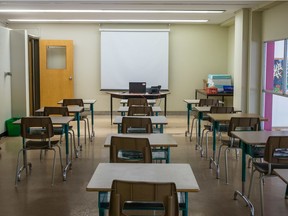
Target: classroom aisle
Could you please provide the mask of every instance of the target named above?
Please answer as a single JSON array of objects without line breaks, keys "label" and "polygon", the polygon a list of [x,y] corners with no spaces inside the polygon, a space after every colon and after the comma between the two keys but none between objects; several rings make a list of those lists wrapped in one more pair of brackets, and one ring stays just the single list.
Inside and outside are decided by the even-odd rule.
[{"label": "classroom aisle", "polygon": [[[95,115],[95,131],[96,137],[92,143],[83,144],[83,150],[78,158],[73,161],[72,170],[68,173],[66,182],[63,182],[60,173],[59,164],[57,160],[55,175],[55,186],[51,186],[52,155],[48,152],[42,161],[39,160],[39,152],[29,152],[29,160],[33,165],[32,173],[28,177],[23,173],[21,180],[16,188],[14,186],[14,181],[16,165],[17,153],[22,144],[20,137],[1,138],[0,163],[0,170],[1,174],[0,183],[0,216],[52,216],[98,216],[97,199],[97,193],[90,192],[86,192],[86,187],[93,173],[99,162],[109,162],[109,149],[103,147],[103,145],[106,135],[110,133],[116,133],[117,129],[115,125],[110,125],[110,115]],[[200,192],[196,193],[189,193],[189,215],[202,216],[208,216],[229,215],[238,216],[249,215],[249,210],[241,199],[235,200],[233,198],[234,190],[241,188],[241,158],[237,161],[234,154],[230,154],[229,169],[230,169],[229,184],[225,184],[224,172],[220,173],[221,178],[216,180],[214,171],[210,170],[208,162],[205,158],[200,158],[200,152],[195,150],[195,139],[190,143],[189,138],[184,135],[186,128],[186,115],[168,115],[168,123],[163,132],[172,134],[178,143],[178,148],[171,148],[171,163],[189,163],[191,166],[200,187]],[[279,178],[270,178],[265,181],[264,191],[266,207],[265,205],[266,216],[273,215],[281,216],[288,215],[288,200],[284,200],[286,186]],[[255,207],[256,215],[259,215],[259,186],[256,177],[253,194],[251,200]],[[224,171],[224,163],[221,163],[221,171]],[[63,153],[65,153],[64,145],[62,144]],[[211,155],[211,144],[209,153]]]}]

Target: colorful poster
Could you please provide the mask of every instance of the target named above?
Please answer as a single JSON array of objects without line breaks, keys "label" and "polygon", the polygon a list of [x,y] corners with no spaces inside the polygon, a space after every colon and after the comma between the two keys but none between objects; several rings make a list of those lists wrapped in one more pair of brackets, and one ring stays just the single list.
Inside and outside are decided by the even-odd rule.
[{"label": "colorful poster", "polygon": [[284,60],[282,59],[274,59],[274,73],[273,84],[274,92],[281,93],[283,93],[283,68]]}]

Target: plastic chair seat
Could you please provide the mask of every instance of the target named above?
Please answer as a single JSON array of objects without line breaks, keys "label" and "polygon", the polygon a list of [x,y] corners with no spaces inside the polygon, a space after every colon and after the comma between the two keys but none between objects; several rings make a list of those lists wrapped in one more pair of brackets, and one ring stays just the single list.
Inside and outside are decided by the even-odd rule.
[{"label": "plastic chair seat", "polygon": [[[26,149],[33,149],[37,150],[42,149],[48,148],[46,149],[50,148],[49,145],[49,141],[36,141],[30,140],[26,142]],[[50,142],[52,147],[53,146],[54,146],[58,144],[59,142],[58,140],[55,140]]]},{"label": "plastic chair seat", "polygon": [[[256,170],[267,175],[269,172],[269,165],[268,163],[254,162],[253,161],[253,165]],[[277,169],[288,169],[288,164],[271,164],[271,168],[272,170]]]}]

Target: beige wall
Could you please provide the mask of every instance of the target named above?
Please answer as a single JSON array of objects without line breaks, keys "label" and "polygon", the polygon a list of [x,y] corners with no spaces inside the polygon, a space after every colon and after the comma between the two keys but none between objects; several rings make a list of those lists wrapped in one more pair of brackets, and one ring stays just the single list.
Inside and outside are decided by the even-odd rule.
[{"label": "beige wall", "polygon": [[287,25],[288,15],[287,10],[288,12],[288,2],[286,2],[281,4],[263,12],[263,33],[262,37],[263,41],[276,40],[281,39],[288,38],[288,30]]},{"label": "beige wall", "polygon": [[[211,73],[228,73],[228,28],[214,25],[170,25],[170,40],[169,53],[170,57],[169,70],[169,84],[171,93],[168,98],[168,111],[184,111],[187,109],[182,99],[194,98],[194,90],[197,88],[202,88],[202,80],[207,79],[207,75]],[[95,24],[12,24],[8,26],[13,29],[27,29],[28,33],[38,36],[42,39],[68,39],[74,41],[74,49],[75,97],[90,98],[97,98],[97,103],[94,110],[99,111],[109,111],[110,97],[104,92],[100,92],[100,38],[99,25]],[[119,106],[115,102],[115,109]]]}]

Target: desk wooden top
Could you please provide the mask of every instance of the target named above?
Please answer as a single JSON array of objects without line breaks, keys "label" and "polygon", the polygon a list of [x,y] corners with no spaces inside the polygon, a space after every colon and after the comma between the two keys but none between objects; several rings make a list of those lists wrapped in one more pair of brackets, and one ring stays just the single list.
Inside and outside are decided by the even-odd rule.
[{"label": "desk wooden top", "polygon": [[288,136],[288,131],[232,131],[231,133],[237,138],[238,138],[248,145],[265,145],[267,141],[269,136]]},{"label": "desk wooden top", "polygon": [[[129,108],[128,106],[120,106],[118,110],[118,112],[128,112]],[[161,107],[157,106],[152,106],[152,111],[155,112],[161,112]]]},{"label": "desk wooden top", "polygon": [[[153,105],[157,102],[156,101],[155,99],[147,99],[148,104]],[[120,104],[127,104],[128,103],[128,99],[121,99],[120,102]]]},{"label": "desk wooden top", "polygon": [[195,106],[194,109],[199,112],[210,112],[211,107],[209,106]]},{"label": "desk wooden top", "polygon": [[[132,116],[126,116],[124,117],[131,118],[151,118],[152,124],[168,124],[167,119],[165,116],[136,116],[138,117]],[[114,120],[113,124],[121,124],[122,122],[122,120],[123,116],[116,116]]]},{"label": "desk wooden top", "polygon": [[[195,106],[194,109],[199,112],[210,112],[211,106]],[[242,111],[240,110],[235,110],[234,108],[234,112],[237,113]]]},{"label": "desk wooden top", "polygon": [[287,185],[288,183],[288,169],[274,169],[274,171]]},{"label": "desk wooden top", "polygon": [[[83,103],[86,104],[92,104],[96,103],[96,99],[83,99]],[[63,104],[63,100],[61,100],[56,103],[58,104]]]},{"label": "desk wooden top", "polygon": [[[53,125],[60,125],[67,124],[71,121],[74,120],[74,117],[70,116],[52,116],[50,117]],[[21,124],[21,119],[19,119],[14,122],[12,123],[15,124]],[[36,116],[34,117],[38,117],[40,116]]]},{"label": "desk wooden top", "polygon": [[[184,99],[184,102],[188,104],[192,104],[197,105],[199,104],[200,99]],[[223,101],[219,101],[220,104],[224,104],[224,102]]]},{"label": "desk wooden top", "polygon": [[199,101],[201,100],[197,99],[184,99],[184,102],[188,104],[199,104]]},{"label": "desk wooden top", "polygon": [[[84,111],[84,107],[76,106],[68,106],[67,109],[68,107],[68,112],[71,113],[80,113]],[[44,111],[44,107],[41,107],[41,108],[35,111],[35,113],[43,113]]]},{"label": "desk wooden top", "polygon": [[178,192],[198,192],[200,189],[194,175],[190,165],[188,164],[155,164],[133,163],[100,163],[96,169],[86,188],[87,191],[110,191],[111,189],[112,182],[114,179],[131,181],[154,182],[175,182],[176,186]]},{"label": "desk wooden top", "polygon": [[215,113],[208,113],[207,115],[213,120],[218,122],[229,121],[233,117],[255,117],[260,118],[261,121],[267,121],[267,119],[266,118],[262,118],[259,114],[240,113],[227,113],[223,114]]},{"label": "desk wooden top", "polygon": [[203,95],[210,96],[233,96],[233,92],[219,92],[215,94],[213,94],[207,93],[205,89],[196,89],[195,91]]},{"label": "desk wooden top", "polygon": [[155,93],[151,94],[147,93],[137,93],[121,92],[107,92],[108,94],[115,95],[119,95],[132,96],[130,97],[137,96],[149,96],[149,95],[153,96],[157,96],[170,94],[170,92],[168,91],[160,91],[159,93]]},{"label": "desk wooden top", "polygon": [[104,145],[106,147],[110,147],[111,143],[111,138],[112,136],[123,137],[131,137],[144,138],[148,138],[149,140],[150,145],[153,147],[177,147],[177,143],[171,134],[142,134],[144,133],[138,134],[135,133],[131,134],[109,134],[106,138]]}]

